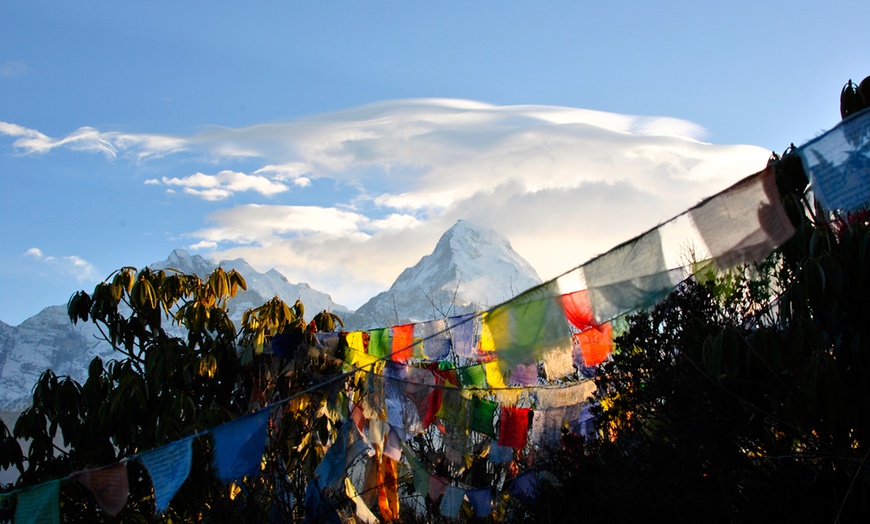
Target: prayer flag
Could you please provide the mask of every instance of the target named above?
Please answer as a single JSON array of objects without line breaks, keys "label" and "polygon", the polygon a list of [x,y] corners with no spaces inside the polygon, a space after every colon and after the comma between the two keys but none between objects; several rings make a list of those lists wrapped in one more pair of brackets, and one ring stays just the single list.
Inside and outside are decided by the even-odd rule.
[{"label": "prayer flag", "polygon": [[574,349],[572,344],[549,352],[544,357],[543,366],[545,377],[548,381],[551,381],[565,377],[574,373],[573,358],[573,353]]},{"label": "prayer flag", "polygon": [[465,495],[465,490],[452,484],[447,484],[440,507],[441,515],[450,518],[457,518]]},{"label": "prayer flag", "polygon": [[493,495],[491,487],[482,487],[484,488],[479,488],[467,490],[465,494],[474,510],[475,516],[479,518],[486,517],[491,514],[494,508],[493,503]]},{"label": "prayer flag", "polygon": [[491,361],[484,364],[487,382],[489,388],[505,388],[506,386],[498,361]]},{"label": "prayer flag", "polygon": [[520,498],[524,501],[530,501],[534,499],[539,488],[539,483],[534,471],[527,471],[514,478],[511,484],[509,493]]},{"label": "prayer flag", "polygon": [[510,447],[516,449],[521,449],[525,447],[528,439],[527,435],[531,410],[528,408],[524,408],[509,406],[503,406],[501,410],[501,415],[498,444],[502,446]]},{"label": "prayer flag", "polygon": [[666,267],[659,230],[655,229],[620,246],[586,264],[583,269],[594,314],[598,323],[602,323],[625,313],[651,305],[671,291],[675,285]]},{"label": "prayer flag", "polygon": [[391,360],[398,362],[404,362],[413,356],[414,332],[414,324],[405,324],[407,325],[393,326],[392,333]]},{"label": "prayer flag", "polygon": [[579,330],[585,330],[597,325],[589,297],[588,290],[585,289],[562,295],[562,303],[567,319]]},{"label": "prayer flag", "polygon": [[420,334],[423,339],[423,347],[426,358],[430,360],[438,361],[447,358],[451,346],[447,328],[447,321],[444,319],[435,319],[418,325]]},{"label": "prayer flag", "polygon": [[378,502],[381,515],[385,520],[390,521],[399,519],[398,479],[397,462],[386,455],[382,455],[382,459],[380,471],[381,475],[381,481],[378,487]]},{"label": "prayer flag", "polygon": [[611,323],[604,323],[598,328],[593,328],[574,335],[579,345],[583,360],[585,366],[595,366],[605,361],[612,351],[613,344],[612,335],[613,335]]},{"label": "prayer flag", "polygon": [[690,217],[718,266],[723,269],[744,262],[761,261],[793,235],[794,229],[781,203],[775,179],[775,171],[772,165],[764,170],[748,177],[691,209]]},{"label": "prayer flag", "polygon": [[390,354],[392,344],[389,332],[389,328],[381,328],[370,330],[369,333],[370,337],[368,349],[368,353],[373,356],[379,358],[386,357]]},{"label": "prayer flag", "polygon": [[570,340],[570,333],[557,282],[553,280],[524,292],[508,302],[489,311],[483,319],[483,324],[491,333],[495,350],[503,371],[511,370],[518,364],[536,363],[545,352]]},{"label": "prayer flag", "polygon": [[259,474],[267,433],[270,410],[267,408],[248,414],[233,421],[215,427],[212,431],[214,442],[214,463],[218,478],[225,482]]},{"label": "prayer flag", "polygon": [[518,364],[514,366],[513,370],[508,373],[506,382],[511,385],[526,386],[530,386],[536,384],[539,376],[537,363],[531,363],[527,364]]},{"label": "prayer flag", "polygon": [[471,313],[463,315],[448,318],[448,326],[450,330],[454,351],[457,356],[470,359],[477,358],[477,354],[474,337],[474,314]]},{"label": "prayer flag", "polygon": [[147,470],[151,478],[154,489],[156,510],[159,514],[167,509],[172,499],[189,475],[192,462],[192,436],[141,454],[139,458]]},{"label": "prayer flag", "polygon": [[825,209],[852,212],[865,207],[870,199],[870,110],[866,109],[846,119],[829,131],[798,148],[803,164],[812,183],[813,191]]},{"label": "prayer flag", "polygon": [[371,511],[360,496],[351,482],[350,478],[345,477],[345,493],[355,504],[355,511],[358,521],[363,524],[378,524],[379,520],[377,518]]},{"label": "prayer flag", "polygon": [[499,445],[494,442],[490,442],[489,461],[495,464],[503,464],[511,462],[514,458],[514,452],[513,448]]},{"label": "prayer flag", "polygon": [[486,372],[484,367],[481,363],[470,366],[457,368],[457,371],[461,385],[466,388],[478,388],[482,389],[487,387],[486,378]]},{"label": "prayer flag", "polygon": [[473,397],[471,403],[471,416],[470,429],[474,430],[491,437],[495,437],[495,431],[493,421],[498,404],[489,400]]},{"label": "prayer flag", "polygon": [[15,524],[56,524],[60,523],[59,514],[59,488],[60,480],[54,480],[25,489],[17,494],[17,504],[14,519]]},{"label": "prayer flag", "polygon": [[125,462],[120,462],[110,466],[98,469],[83,471],[76,476],[78,481],[93,493],[97,502],[106,514],[115,517],[125,506],[129,496],[129,481]]},{"label": "prayer flag", "polygon": [[440,496],[444,493],[447,483],[444,479],[435,475],[430,475],[429,482],[429,488],[428,497],[432,502],[436,502]]}]

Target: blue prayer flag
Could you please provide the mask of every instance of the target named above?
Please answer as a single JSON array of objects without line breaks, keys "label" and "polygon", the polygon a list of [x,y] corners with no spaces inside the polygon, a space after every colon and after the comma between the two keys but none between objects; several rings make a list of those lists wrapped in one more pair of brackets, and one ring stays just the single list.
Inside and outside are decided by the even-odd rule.
[{"label": "blue prayer flag", "polygon": [[244,477],[259,474],[267,432],[270,410],[267,408],[244,416],[231,422],[218,426],[212,430],[215,444],[214,455],[214,463],[218,476],[223,482],[227,482]]},{"label": "blue prayer flag", "polygon": [[166,445],[139,455],[139,459],[148,471],[154,487],[156,509],[159,514],[167,509],[173,497],[189,475],[192,462],[192,436]]}]

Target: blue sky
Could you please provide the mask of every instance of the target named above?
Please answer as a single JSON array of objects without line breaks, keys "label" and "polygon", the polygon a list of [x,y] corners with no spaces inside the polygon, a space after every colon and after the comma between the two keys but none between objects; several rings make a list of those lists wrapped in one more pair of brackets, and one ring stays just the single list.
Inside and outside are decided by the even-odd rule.
[{"label": "blue sky", "polygon": [[0,267],[0,320],[15,325],[49,305],[64,303],[76,289],[88,289],[118,267],[161,261],[178,246],[214,259],[244,257],[261,271],[276,267],[293,282],[305,281],[351,308],[390,285],[400,271],[431,251],[439,234],[462,217],[503,232],[544,278],[552,277],[669,218],[708,195],[761,168],[768,153],[809,140],[838,122],[838,93],[845,81],[870,75],[866,39],[870,2],[614,2],[593,6],[578,2],[255,2],[251,3],[133,2],[0,3]]}]

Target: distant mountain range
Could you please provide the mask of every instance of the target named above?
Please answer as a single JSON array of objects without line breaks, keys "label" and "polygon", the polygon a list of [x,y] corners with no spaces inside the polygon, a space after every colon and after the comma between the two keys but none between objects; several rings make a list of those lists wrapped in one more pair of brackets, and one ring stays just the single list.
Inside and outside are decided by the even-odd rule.
[{"label": "distant mountain range", "polygon": [[[291,305],[300,298],[310,316],[324,309],[334,312],[345,320],[345,329],[352,330],[389,326],[444,317],[492,307],[541,282],[535,270],[513,250],[508,240],[492,230],[461,220],[443,234],[432,253],[424,257],[415,265],[404,270],[388,290],[375,296],[354,312],[332,300],[330,295],[313,289],[306,283],[294,284],[274,269],[261,274],[242,259],[221,261],[217,264],[180,249],[173,251],[166,260],[148,265],[153,269],[171,268],[205,277],[219,265],[226,270],[235,269],[245,278],[248,288],[228,302],[230,316],[237,324],[245,310],[261,305],[275,295]],[[0,322],[0,410],[11,412],[19,411],[30,404],[31,389],[43,371],[51,367],[57,375],[69,375],[80,381],[85,380],[87,367],[95,355],[106,361],[114,357],[111,347],[99,338],[99,332],[93,324],[80,322],[75,325],[70,322],[65,305],[50,306],[15,327]]]}]

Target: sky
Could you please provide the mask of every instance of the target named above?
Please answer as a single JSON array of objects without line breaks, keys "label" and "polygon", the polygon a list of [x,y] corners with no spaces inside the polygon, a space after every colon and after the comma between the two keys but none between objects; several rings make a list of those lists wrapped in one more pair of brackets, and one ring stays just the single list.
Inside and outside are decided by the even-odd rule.
[{"label": "sky", "polygon": [[155,2],[1,2],[0,11],[0,321],[14,326],[50,305],[64,304],[77,289],[90,290],[118,268],[162,261],[176,247],[217,261],[242,257],[261,272],[275,267],[292,282],[306,282],[352,310],[391,284],[401,271],[432,251],[439,236],[461,218],[503,233],[544,279],[552,278],[667,220],[745,176],[762,169],[770,152],[806,142],[839,122],[839,92],[845,82],[870,75],[865,33],[870,1],[606,2],[265,2]]}]

